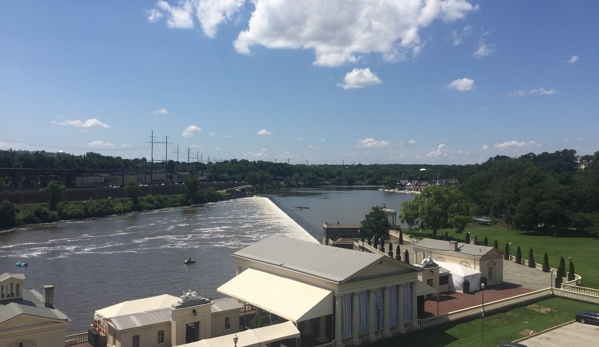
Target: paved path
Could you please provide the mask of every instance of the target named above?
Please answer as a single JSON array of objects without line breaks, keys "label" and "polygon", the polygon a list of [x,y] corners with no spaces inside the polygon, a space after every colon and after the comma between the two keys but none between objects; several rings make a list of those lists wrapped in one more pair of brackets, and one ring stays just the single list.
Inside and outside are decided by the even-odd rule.
[{"label": "paved path", "polygon": [[596,347],[599,343],[599,327],[597,326],[581,324],[581,323],[574,322],[560,327],[538,335],[536,335],[518,342],[529,347],[559,347],[566,346],[589,347]]},{"label": "paved path", "polygon": [[551,281],[551,274],[543,272],[535,268],[530,268],[524,265],[517,264],[512,261],[504,260],[503,263],[504,268],[503,272],[504,282],[518,284],[526,288],[537,290],[544,289],[550,287]]}]

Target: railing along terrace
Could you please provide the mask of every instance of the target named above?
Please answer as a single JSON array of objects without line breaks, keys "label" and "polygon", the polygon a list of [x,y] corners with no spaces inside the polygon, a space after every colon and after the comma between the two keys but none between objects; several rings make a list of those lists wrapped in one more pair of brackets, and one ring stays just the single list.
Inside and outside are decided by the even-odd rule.
[{"label": "railing along terrace", "polygon": [[84,332],[80,333],[72,334],[65,336],[65,347],[67,347],[78,344],[88,342],[88,332]]},{"label": "railing along terrace", "polygon": [[352,345],[352,341],[353,341],[351,336],[349,337],[343,338],[342,341],[344,346],[350,346]]},{"label": "railing along terrace", "polygon": [[361,342],[365,342],[369,340],[368,333],[364,333],[359,335],[359,339]]},{"label": "railing along terrace", "polygon": [[424,319],[420,319],[418,320],[418,324],[420,329],[424,329],[430,327],[431,327],[445,323],[449,321],[448,314],[443,314],[441,315],[432,317]]},{"label": "railing along terrace", "polygon": [[579,286],[570,284],[562,284],[561,288],[562,290],[577,293],[593,296],[595,296],[599,297],[599,289],[584,287]]},{"label": "railing along terrace", "polygon": [[394,335],[399,334],[400,332],[399,325],[394,325],[396,326],[391,326],[390,328],[390,332]]},{"label": "railing along terrace", "polygon": [[553,294],[556,296],[562,297],[575,300],[580,301],[597,304],[599,304],[599,297],[597,296],[585,294],[580,293],[572,292],[565,290],[554,288]]}]

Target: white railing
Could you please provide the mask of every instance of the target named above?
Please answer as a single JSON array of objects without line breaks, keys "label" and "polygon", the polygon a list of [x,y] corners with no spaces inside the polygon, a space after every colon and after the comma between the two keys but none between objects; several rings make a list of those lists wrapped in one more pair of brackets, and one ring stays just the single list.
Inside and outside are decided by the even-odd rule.
[{"label": "white railing", "polygon": [[88,342],[88,333],[86,332],[82,332],[84,333],[79,333],[67,335],[65,337],[65,347],[67,347],[78,344]]},{"label": "white railing", "polygon": [[571,284],[564,284],[566,283],[562,284],[561,289],[565,291],[583,294],[592,296],[596,296],[599,297],[599,289],[584,287],[579,286]]},{"label": "white railing", "polygon": [[[490,312],[528,302],[540,300],[552,296],[551,288],[548,288],[512,297],[484,304],[484,308],[485,312]],[[475,306],[451,312],[447,314],[449,321],[453,321],[472,317],[481,315],[482,309],[481,305]]]},{"label": "white railing", "polygon": [[553,291],[554,295],[557,296],[575,300],[580,301],[597,304],[599,304],[599,296],[590,295],[586,294],[573,292],[565,290],[555,288]]},{"label": "white railing", "polygon": [[392,334],[393,335],[399,334],[400,333],[400,329],[399,325],[395,325],[395,326],[390,327],[390,331]]},{"label": "white railing", "polygon": [[343,345],[346,346],[351,346],[353,343],[353,339],[350,335],[350,337],[343,338],[342,341]]},{"label": "white railing", "polygon": [[368,341],[369,339],[368,333],[364,333],[359,335],[359,339],[362,343]]},{"label": "white railing", "polygon": [[441,315],[432,317],[424,319],[419,319],[418,321],[418,325],[420,329],[423,329],[431,327],[445,323],[449,321],[448,314],[443,314]]}]

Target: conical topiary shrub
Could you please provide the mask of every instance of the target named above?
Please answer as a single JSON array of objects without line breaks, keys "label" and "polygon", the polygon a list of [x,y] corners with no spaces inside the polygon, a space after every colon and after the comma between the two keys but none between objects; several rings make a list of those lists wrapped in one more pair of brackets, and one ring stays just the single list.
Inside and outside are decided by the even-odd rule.
[{"label": "conical topiary shrub", "polygon": [[568,281],[571,281],[575,279],[575,270],[574,265],[571,259],[570,258],[569,266],[568,277]]},{"label": "conical topiary shrub", "polygon": [[517,264],[521,264],[522,260],[521,254],[521,250],[519,246],[518,245],[516,256],[516,262]]},{"label": "conical topiary shrub", "polygon": [[545,253],[543,263],[543,272],[550,272],[550,268],[548,260],[548,255],[546,251]]},{"label": "conical topiary shrub", "polygon": [[509,248],[509,244],[507,242],[505,245],[504,259],[507,260],[511,259],[510,258]]},{"label": "conical topiary shrub", "polygon": [[404,258],[403,260],[404,262],[409,264],[410,263],[409,258],[409,253],[407,249],[404,252]]},{"label": "conical topiary shrub", "polygon": [[470,292],[470,282],[466,279],[464,279],[463,284],[463,293],[465,294],[469,294]]},{"label": "conical topiary shrub", "polygon": [[400,247],[401,246],[397,245],[396,250],[396,259],[401,261],[401,258]]},{"label": "conical topiary shrub", "polygon": [[497,249],[498,249],[498,242],[496,239],[494,242],[494,248]]},{"label": "conical topiary shrub", "polygon": [[484,239],[484,246],[488,246],[488,239],[486,236]]},{"label": "conical topiary shrub", "polygon": [[533,249],[531,248],[530,248],[529,253],[528,266],[531,268],[535,268],[536,266],[534,259],[533,253]]},{"label": "conical topiary shrub", "polygon": [[467,233],[466,234],[465,239],[465,243],[468,244],[470,244],[471,240],[470,236],[470,232],[469,232]]},{"label": "conical topiary shrub", "polygon": [[400,229],[399,242],[400,243],[398,244],[403,245],[403,233]]},{"label": "conical topiary shrub", "polygon": [[445,240],[449,240],[448,232],[446,230],[445,235]]},{"label": "conical topiary shrub", "polygon": [[565,261],[563,257],[560,258],[560,263],[558,269],[558,277],[564,277],[566,276],[565,267]]},{"label": "conical topiary shrub", "polygon": [[385,253],[385,240],[381,238],[380,245],[380,251],[383,253]]}]

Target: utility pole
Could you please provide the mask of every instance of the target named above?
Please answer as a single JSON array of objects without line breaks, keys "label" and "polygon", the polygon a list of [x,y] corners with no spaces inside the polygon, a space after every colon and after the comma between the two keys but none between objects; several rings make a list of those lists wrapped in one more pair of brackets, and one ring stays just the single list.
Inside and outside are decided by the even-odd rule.
[{"label": "utility pole", "polygon": [[[153,129],[151,132],[150,141],[149,141],[145,143],[150,143],[151,147],[151,166],[150,181],[152,184],[153,176],[152,178],[153,174],[153,149],[156,143],[154,140],[155,138],[153,134]],[[143,183],[146,184],[146,182]]]},{"label": "utility pole", "polygon": [[190,150],[188,146],[187,152],[187,156],[188,160],[187,158],[187,162],[189,165],[190,157]]},{"label": "utility pole", "polygon": [[[165,145],[165,159],[164,166],[165,172],[167,168],[166,167],[168,160],[168,144],[169,144],[168,140],[168,136],[165,136],[165,141],[163,142]],[[173,144],[173,142],[171,142],[169,143]]]},{"label": "utility pole", "polygon": [[173,153],[176,153],[177,157],[176,162],[176,171],[179,172],[179,153],[180,153],[179,149],[179,145],[177,145],[177,150]]}]

